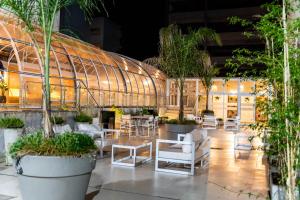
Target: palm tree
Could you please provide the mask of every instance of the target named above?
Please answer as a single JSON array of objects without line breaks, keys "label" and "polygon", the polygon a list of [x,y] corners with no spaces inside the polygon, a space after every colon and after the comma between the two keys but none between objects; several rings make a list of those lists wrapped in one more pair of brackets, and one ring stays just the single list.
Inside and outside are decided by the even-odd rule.
[{"label": "palm tree", "polygon": [[[103,7],[103,2],[100,0],[1,0],[0,4],[0,8],[6,9],[10,12],[23,24],[24,24],[24,28],[30,36],[37,50],[39,58],[43,67],[43,118],[44,132],[45,136],[51,136],[52,131],[51,126],[50,118],[51,114],[50,95],[49,67],[50,61],[50,50],[52,41],[53,27],[57,14],[61,9],[73,4],[78,4],[85,14],[87,19],[91,19],[93,12],[95,9],[99,11],[98,5],[99,1]],[[38,42],[38,38],[33,33],[37,28],[42,32],[43,38],[42,43]]]},{"label": "palm tree", "polygon": [[200,53],[200,58],[198,61],[200,66],[202,66],[202,67],[199,74],[203,87],[204,85],[206,97],[206,109],[204,110],[208,110],[208,104],[209,96],[209,92],[212,86],[212,78],[216,76],[218,74],[219,70],[212,65],[210,56],[208,52],[204,50],[198,53]]},{"label": "palm tree", "polygon": [[220,39],[217,33],[213,30],[207,28],[203,28],[193,31],[191,31],[187,34],[183,34],[179,28],[175,25],[171,25],[161,29],[159,34],[160,38],[159,45],[159,57],[149,58],[144,61],[150,64],[155,65],[167,74],[171,78],[175,79],[176,84],[179,88],[180,92],[180,102],[179,114],[178,118],[181,123],[184,119],[184,103],[183,99],[184,95],[184,85],[186,77],[195,77],[195,75],[200,75],[202,71],[202,66],[199,61],[202,57],[200,56],[202,51],[198,49],[200,45],[204,44],[209,40],[214,41],[220,45],[221,43]]}]

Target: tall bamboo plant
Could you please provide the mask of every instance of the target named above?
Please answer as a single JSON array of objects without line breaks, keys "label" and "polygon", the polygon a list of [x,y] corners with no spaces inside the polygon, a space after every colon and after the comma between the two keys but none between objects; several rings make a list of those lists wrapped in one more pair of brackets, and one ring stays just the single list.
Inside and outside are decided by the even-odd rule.
[{"label": "tall bamboo plant", "polygon": [[[264,51],[253,51],[246,49],[237,49],[233,59],[228,60],[227,65],[231,67],[236,71],[240,66],[245,64],[252,66],[263,64],[266,69],[259,72],[250,70],[252,75],[259,75],[263,77],[266,85],[271,85],[272,89],[267,94],[271,97],[264,102],[259,103],[260,109],[264,111],[265,115],[268,119],[266,123],[257,122],[256,128],[267,128],[270,132],[267,138],[269,145],[267,152],[269,156],[275,158],[281,179],[281,184],[285,186],[286,190],[286,199],[293,200],[297,199],[296,189],[299,184],[299,179],[298,175],[300,168],[300,134],[300,123],[299,119],[300,113],[300,62],[299,58],[300,50],[299,51],[300,4],[293,0],[282,0],[284,1],[263,5],[267,12],[255,23],[236,18],[231,18],[231,23],[241,23],[242,25],[251,27],[262,40],[265,40],[266,47]],[[250,74],[244,73],[247,77]]]},{"label": "tall bamboo plant", "polygon": [[[85,14],[88,20],[92,17],[94,11],[99,11],[98,6],[103,4],[101,0],[1,0],[0,4],[0,8],[5,9],[12,13],[13,17],[16,17],[24,26],[24,28],[30,36],[32,40],[33,44],[37,50],[38,55],[43,71],[43,123],[45,136],[50,137],[52,132],[50,118],[51,114],[50,91],[50,76],[49,72],[50,64],[50,57],[51,45],[53,37],[52,37],[54,30],[53,30],[56,17],[59,11],[63,8],[65,8],[73,4],[78,4]],[[34,33],[35,30],[41,31],[43,38],[41,42]]]},{"label": "tall bamboo plant", "polygon": [[146,59],[145,62],[157,66],[163,71],[171,78],[175,79],[176,84],[179,88],[180,93],[179,112],[178,120],[183,123],[184,117],[184,84],[187,77],[194,77],[200,74],[201,69],[202,71],[202,66],[199,65],[200,53],[199,47],[204,43],[209,40],[213,41],[221,45],[220,39],[217,33],[213,30],[207,28],[203,28],[193,31],[191,31],[187,34],[183,34],[181,30],[175,25],[171,25],[161,29],[159,34],[160,36],[159,45],[159,55],[158,57]]}]

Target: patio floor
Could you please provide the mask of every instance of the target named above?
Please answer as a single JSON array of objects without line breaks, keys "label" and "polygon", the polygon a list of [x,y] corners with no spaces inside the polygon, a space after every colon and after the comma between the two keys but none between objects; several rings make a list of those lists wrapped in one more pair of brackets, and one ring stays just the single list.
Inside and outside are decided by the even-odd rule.
[{"label": "patio floor", "polygon": [[[197,168],[195,176],[191,176],[177,175],[169,173],[156,173],[154,170],[154,162],[147,163],[134,168],[127,167],[111,166],[110,161],[110,157],[98,160],[97,164],[92,176],[86,200],[140,200],[138,199],[147,200],[180,200],[215,200],[219,199],[226,200],[263,199],[267,198],[268,186],[266,175],[267,171],[262,158],[264,154],[260,151],[254,150],[248,155],[244,155],[236,159],[234,158],[233,143],[233,133],[221,130],[210,130],[209,135],[212,139],[210,162],[208,169],[204,169]],[[4,164],[0,162],[0,200],[21,200],[16,176],[13,168],[4,166]],[[164,127],[160,127],[159,132],[159,138],[175,138],[175,135],[165,134]],[[120,140],[126,140],[125,137]]]}]

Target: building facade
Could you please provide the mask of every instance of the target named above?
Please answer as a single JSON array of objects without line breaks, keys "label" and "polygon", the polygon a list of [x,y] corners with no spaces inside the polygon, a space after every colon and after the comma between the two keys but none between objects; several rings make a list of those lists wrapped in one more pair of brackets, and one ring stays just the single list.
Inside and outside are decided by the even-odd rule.
[{"label": "building facade", "polygon": [[[52,109],[75,109],[79,107],[91,106],[102,107],[110,107],[113,105],[121,107],[158,107],[165,104],[165,88],[166,76],[159,70],[154,67],[131,58],[102,50],[94,46],[59,33],[54,33],[52,41],[50,67],[51,101]],[[7,91],[4,87],[0,87],[2,99],[0,105],[0,109],[40,109],[42,106],[42,85],[43,69],[38,51],[44,51],[33,44],[32,39],[29,34],[19,26],[21,24],[9,15],[5,14],[5,11],[1,11],[0,20],[0,60],[2,64],[1,73],[1,83],[8,86]],[[42,34],[38,31],[32,33],[36,39],[41,42],[40,47],[43,47],[42,41]]]},{"label": "building facade", "polygon": [[[238,78],[232,78],[228,80],[224,78],[213,78],[213,84],[209,93],[208,100],[208,109],[213,110],[216,117],[224,120],[227,118],[231,118],[236,116],[240,116],[241,123],[245,124],[249,124],[261,119],[262,117],[256,103],[258,101],[268,97],[268,92],[267,87],[262,80],[255,81]],[[184,88],[184,99],[185,113],[191,113],[200,115],[201,111],[206,110],[206,95],[205,88],[200,79],[187,79]],[[167,97],[167,106],[168,110],[175,110],[179,108],[179,90],[174,80],[167,80],[167,89],[166,93]]]}]

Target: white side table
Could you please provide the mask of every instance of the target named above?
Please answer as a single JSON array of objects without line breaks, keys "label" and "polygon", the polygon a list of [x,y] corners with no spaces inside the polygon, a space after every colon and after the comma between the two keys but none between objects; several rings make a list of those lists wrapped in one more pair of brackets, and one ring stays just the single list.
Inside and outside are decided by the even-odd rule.
[{"label": "white side table", "polygon": [[[112,157],[111,161],[112,165],[126,166],[133,167],[137,166],[137,164],[143,163],[152,160],[152,141],[145,141],[143,142],[130,142],[117,144],[113,144],[112,147]],[[116,160],[115,157],[115,151],[118,149],[125,149],[129,150],[129,156],[121,157],[122,158]],[[139,150],[143,149],[145,148],[149,149],[149,155],[147,156],[137,156],[137,150]]]}]

